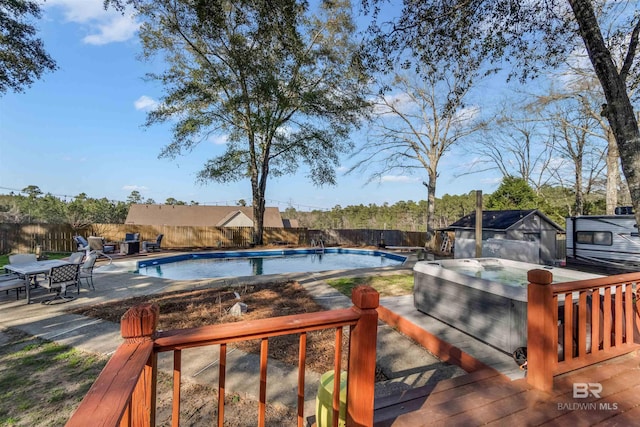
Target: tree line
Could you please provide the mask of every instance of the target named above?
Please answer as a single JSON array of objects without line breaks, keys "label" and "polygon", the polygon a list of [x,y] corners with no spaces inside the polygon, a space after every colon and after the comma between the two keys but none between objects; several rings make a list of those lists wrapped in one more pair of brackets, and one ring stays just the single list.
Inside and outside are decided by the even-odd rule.
[{"label": "tree line", "polygon": [[[126,201],[115,201],[104,198],[91,198],[82,192],[68,202],[49,193],[43,193],[38,186],[30,185],[17,194],[0,195],[0,223],[39,223],[70,224],[74,229],[97,223],[124,223],[131,204],[156,203],[150,199],[143,200],[139,192],[133,190]],[[312,229],[393,229],[407,231],[426,231],[428,202],[408,200],[394,203],[343,206],[337,205],[329,210],[300,211],[290,206],[280,213],[284,218],[297,220],[300,227]],[[483,195],[483,209],[496,210],[521,209],[538,209],[564,228],[565,218],[574,215],[574,195],[570,189],[559,187],[544,186],[536,191],[522,178],[506,177],[495,192]],[[435,200],[435,229],[443,229],[476,209],[476,191],[472,191],[458,196],[446,194]],[[606,196],[602,191],[588,196],[583,208],[585,214],[604,214],[606,210]],[[163,203],[169,205],[187,205],[182,201],[170,197]],[[238,205],[246,206],[245,200],[239,200]]]},{"label": "tree line", "polygon": [[[426,200],[414,201],[410,200],[393,203],[342,206],[338,205],[330,210],[299,211],[292,207],[287,208],[282,212],[283,218],[296,219],[301,227],[313,229],[394,229],[406,231],[427,231],[427,214],[428,204]],[[544,186],[536,191],[522,178],[506,177],[495,192],[483,195],[483,210],[538,209],[563,228],[565,227],[565,218],[575,215],[574,206],[574,195],[570,189],[559,187]],[[477,198],[475,190],[466,194],[458,195],[445,194],[440,198],[435,197],[434,224],[435,229],[443,229],[463,217],[475,211]],[[585,202],[584,214],[606,214],[606,195],[602,192],[590,194]]]}]

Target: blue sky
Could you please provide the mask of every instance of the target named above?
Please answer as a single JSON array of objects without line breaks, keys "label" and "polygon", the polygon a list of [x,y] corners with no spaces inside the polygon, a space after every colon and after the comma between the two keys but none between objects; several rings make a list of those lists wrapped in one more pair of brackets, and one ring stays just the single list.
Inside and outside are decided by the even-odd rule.
[{"label": "blue sky", "polygon": [[[196,183],[195,176],[206,160],[223,151],[223,146],[204,142],[192,152],[172,160],[158,158],[161,149],[171,141],[169,126],[143,127],[147,109],[162,93],[158,84],[143,80],[145,73],[162,64],[141,62],[137,59],[140,49],[135,22],[112,11],[103,11],[102,0],[47,0],[38,28],[47,50],[56,61],[60,69],[46,75],[22,93],[6,93],[0,100],[0,195],[36,184],[43,192],[71,198],[83,192],[91,197],[125,201],[133,189],[139,191],[144,199],[151,198],[160,204],[170,197],[187,202],[194,201],[204,204],[234,204],[238,199],[252,200],[249,181],[226,184],[211,183],[204,185]],[[338,186],[318,188],[305,178],[306,171],[300,170],[297,175],[270,180],[267,189],[267,204],[285,209],[289,204],[298,209],[329,208],[338,205],[395,203],[400,200],[419,200],[427,198],[423,183],[427,173],[411,176],[386,175],[381,182],[365,185],[367,176],[361,173],[350,175],[339,172]],[[468,175],[458,178],[469,160],[458,150],[441,161],[437,195],[466,193],[477,188],[488,194],[496,189],[499,179],[489,174]],[[345,171],[354,162],[346,156],[340,170]],[[354,143],[359,144],[359,135],[353,135]]]}]

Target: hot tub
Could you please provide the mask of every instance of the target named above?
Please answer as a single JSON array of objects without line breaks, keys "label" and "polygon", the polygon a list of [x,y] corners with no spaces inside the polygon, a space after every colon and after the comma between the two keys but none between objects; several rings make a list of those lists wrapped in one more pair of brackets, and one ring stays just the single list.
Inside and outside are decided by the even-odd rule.
[{"label": "hot tub", "polygon": [[527,338],[527,271],[534,269],[547,269],[552,271],[554,282],[562,282],[601,277],[596,275],[558,268],[516,261],[492,258],[478,258],[417,262],[414,268],[414,302],[416,309],[456,328],[507,353],[513,352],[517,347],[526,346]]}]

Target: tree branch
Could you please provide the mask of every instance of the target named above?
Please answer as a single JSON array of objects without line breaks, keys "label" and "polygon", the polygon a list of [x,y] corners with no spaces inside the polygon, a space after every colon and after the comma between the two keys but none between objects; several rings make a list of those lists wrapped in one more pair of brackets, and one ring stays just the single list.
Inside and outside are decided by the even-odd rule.
[{"label": "tree branch", "polygon": [[620,73],[620,77],[624,83],[625,82],[634,60],[636,50],[638,46],[638,41],[640,34],[640,18],[639,18],[631,34],[631,38],[629,44],[628,50],[622,67]]}]

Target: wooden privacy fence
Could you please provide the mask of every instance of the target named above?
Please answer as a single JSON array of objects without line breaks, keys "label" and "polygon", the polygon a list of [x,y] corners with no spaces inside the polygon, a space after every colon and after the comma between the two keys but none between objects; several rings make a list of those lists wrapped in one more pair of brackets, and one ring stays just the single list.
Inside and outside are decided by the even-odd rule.
[{"label": "wooden privacy fence", "polygon": [[[75,231],[69,224],[0,224],[0,253],[35,253],[38,246],[42,252],[71,252],[77,249],[72,237],[77,234],[84,236],[100,236],[111,242],[123,241],[126,233],[139,233],[142,241],[155,241],[158,234],[163,234],[162,247],[172,249],[217,248],[247,248],[253,244],[253,229],[249,227],[166,226],[152,226],[125,224],[94,224]],[[394,230],[309,230],[303,228],[265,228],[263,237],[264,245],[282,245],[305,246],[310,244],[311,240],[323,240],[326,245],[377,246],[383,241],[388,246],[425,246],[425,233]]]},{"label": "wooden privacy fence", "polygon": [[322,240],[327,245],[369,246],[377,246],[381,244],[388,246],[403,246],[424,247],[426,240],[426,232],[412,232],[397,230],[365,229],[328,229],[326,230],[308,230],[309,238],[315,240]]},{"label": "wooden privacy fence", "polygon": [[[0,224],[0,253],[34,253],[39,245],[42,252],[71,252],[76,250],[76,245],[72,237],[77,234],[84,236],[100,236],[111,242],[123,241],[126,233],[140,233],[140,240],[155,241],[158,234],[163,234],[162,247],[174,249],[209,248],[237,248],[250,247],[253,242],[251,227],[202,227],[180,226],[155,226],[112,224],[96,224],[80,229],[74,230],[70,225],[62,224]],[[265,228],[263,239],[266,245],[278,244],[305,245],[308,241],[306,229]]]},{"label": "wooden privacy fence", "polygon": [[563,283],[552,283],[552,273],[547,270],[536,269],[528,272],[528,310],[527,353],[528,367],[527,380],[532,386],[547,391],[552,390],[554,376],[609,359],[635,350],[640,349],[640,302],[638,298],[640,294],[640,273],[627,274]]},{"label": "wooden privacy fence", "polygon": [[[267,361],[269,337],[297,334],[299,343],[297,402],[298,426],[306,425],[304,412],[305,392],[305,367],[308,332],[329,329],[335,330],[334,372],[342,372],[341,362],[343,329],[349,325],[348,365],[343,369],[347,371],[346,426],[373,426],[376,349],[379,295],[372,287],[362,286],[353,290],[351,308],[168,331],[157,331],[159,310],[157,305],[145,304],[130,309],[121,319],[121,333],[125,341],[115,352],[69,421],[66,427],[91,425],[112,426],[154,426],[156,422],[156,395],[158,364],[158,353],[173,352],[172,426],[180,426],[180,404],[183,349],[219,345],[219,357],[217,423],[220,427],[224,425],[227,352],[227,345],[235,342],[260,339],[260,374],[255,380],[259,385],[258,426],[264,426],[266,421]],[[338,426],[340,403],[340,381],[334,381],[331,417],[333,426]]]}]

